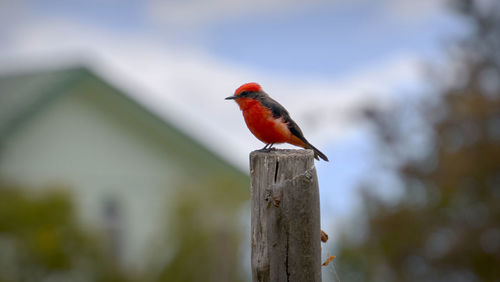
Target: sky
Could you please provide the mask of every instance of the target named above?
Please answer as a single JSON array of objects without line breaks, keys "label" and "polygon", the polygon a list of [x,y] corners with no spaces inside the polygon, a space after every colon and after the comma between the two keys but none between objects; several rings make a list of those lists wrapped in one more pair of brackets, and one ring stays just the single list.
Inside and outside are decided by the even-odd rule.
[{"label": "sky", "polygon": [[[27,69],[45,69],[83,63],[162,117],[171,121],[226,159],[244,170],[248,169],[248,153],[264,145],[250,134],[236,105],[224,99],[243,83],[253,81],[259,82],[267,93],[284,105],[312,143],[329,157],[330,163],[317,162],[321,196],[322,222],[327,225],[349,214],[359,206],[358,183],[367,175],[377,174],[380,181],[390,183],[387,187],[397,187],[397,182],[377,164],[375,140],[370,129],[358,120],[360,109],[368,105],[383,107],[427,90],[422,72],[424,64],[445,60],[445,50],[451,39],[462,31],[462,26],[441,1],[429,0],[344,0],[244,0],[240,1],[220,0],[125,1],[111,0],[66,1],[0,0],[0,73],[21,72]],[[390,198],[398,194],[395,188],[378,191]]]}]

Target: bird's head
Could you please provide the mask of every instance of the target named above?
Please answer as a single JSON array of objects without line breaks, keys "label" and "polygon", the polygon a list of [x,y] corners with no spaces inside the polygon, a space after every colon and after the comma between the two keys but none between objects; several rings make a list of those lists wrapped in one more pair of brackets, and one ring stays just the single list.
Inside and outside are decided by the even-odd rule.
[{"label": "bird's head", "polygon": [[245,98],[254,98],[255,94],[260,93],[262,92],[262,88],[259,84],[254,82],[249,82],[251,83],[245,83],[235,90],[234,94],[235,95],[224,98],[227,100],[231,100],[232,99],[236,101],[237,102],[242,99]]}]

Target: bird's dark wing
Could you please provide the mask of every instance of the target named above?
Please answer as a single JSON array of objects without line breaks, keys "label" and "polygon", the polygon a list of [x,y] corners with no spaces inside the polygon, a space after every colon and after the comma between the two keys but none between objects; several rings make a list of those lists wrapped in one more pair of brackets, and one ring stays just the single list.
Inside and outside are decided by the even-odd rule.
[{"label": "bird's dark wing", "polygon": [[292,134],[294,135],[308,145],[309,143],[305,138],[301,130],[297,124],[292,120],[287,110],[278,102],[270,97],[266,94],[262,93],[264,95],[259,95],[255,98],[260,101],[264,106],[268,108],[272,111],[273,117],[278,118],[282,117],[284,121],[288,124],[288,127]]},{"label": "bird's dark wing", "polygon": [[273,117],[277,118],[286,116],[289,117],[289,114],[287,110],[280,104],[275,100],[270,97],[266,94],[261,92],[259,96],[258,94],[255,98],[256,99],[263,105],[268,108],[272,111]]},{"label": "bird's dark wing", "polygon": [[326,161],[328,161],[327,156],[320,151],[310,143],[307,141],[298,125],[292,120],[287,110],[283,106],[273,99],[269,97],[266,93],[261,92],[259,93],[255,93],[253,98],[259,100],[264,106],[268,108],[272,111],[273,117],[278,118],[282,117],[285,122],[286,122],[291,133],[306,144],[307,148],[314,150],[314,157],[319,160],[321,158]]}]

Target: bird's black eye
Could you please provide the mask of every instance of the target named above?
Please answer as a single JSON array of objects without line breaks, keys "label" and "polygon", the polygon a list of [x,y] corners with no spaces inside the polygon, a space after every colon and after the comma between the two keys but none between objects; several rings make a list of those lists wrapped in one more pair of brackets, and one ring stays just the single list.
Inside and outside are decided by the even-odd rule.
[{"label": "bird's black eye", "polygon": [[241,97],[248,96],[248,92],[246,91],[242,91],[239,96]]}]

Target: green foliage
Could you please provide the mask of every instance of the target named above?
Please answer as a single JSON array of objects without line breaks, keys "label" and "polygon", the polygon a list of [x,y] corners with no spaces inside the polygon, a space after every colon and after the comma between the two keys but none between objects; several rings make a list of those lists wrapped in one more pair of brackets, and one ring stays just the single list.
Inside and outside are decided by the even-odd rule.
[{"label": "green foliage", "polygon": [[[370,116],[377,126],[382,142],[381,150],[387,156],[398,159],[400,165],[397,172],[400,176],[405,190],[405,195],[397,205],[389,205],[373,197],[365,196],[366,214],[368,218],[366,237],[360,242],[352,242],[347,235],[342,240],[337,262],[342,272],[341,277],[350,281],[500,281],[500,158],[500,52],[500,4],[495,1],[482,1],[482,7],[475,1],[454,1],[463,16],[474,26],[474,33],[460,43],[453,59],[459,78],[451,85],[441,85],[443,94],[441,103],[436,108],[420,108],[420,119],[426,121],[431,128],[433,145],[429,153],[419,159],[403,158],[401,152],[411,148],[405,141],[405,124],[393,125],[402,113],[397,111],[390,113],[375,113]],[[413,136],[419,132],[410,132]]]},{"label": "green foliage", "polygon": [[66,189],[48,188],[27,190],[22,187],[0,183],[0,282],[29,281],[245,281],[244,273],[241,269],[242,260],[241,255],[242,238],[246,230],[242,225],[240,216],[242,204],[248,197],[248,190],[242,189],[244,178],[224,174],[215,176],[198,176],[182,183],[189,183],[175,189],[166,212],[166,220],[157,224],[164,226],[166,232],[153,238],[160,241],[161,246],[155,249],[145,259],[151,262],[139,273],[133,273],[119,265],[111,254],[105,240],[84,228],[78,223],[72,200]]},{"label": "green foliage", "polygon": [[33,196],[34,193],[27,194],[22,188],[3,184],[0,187],[0,281],[42,281],[46,280],[57,281],[127,281],[120,274],[101,249],[101,244],[98,240],[82,230],[76,221],[72,203],[68,194],[62,189],[52,190]]},{"label": "green foliage", "polygon": [[243,200],[248,199],[248,190],[241,189],[241,183],[232,182],[229,177],[222,175],[201,182],[197,185],[184,186],[174,190],[179,192],[174,195],[175,202],[167,211],[169,222],[167,226],[166,235],[165,249],[171,251],[167,254],[161,253],[153,257],[153,262],[164,261],[157,271],[152,272],[160,274],[150,279],[157,281],[245,281],[247,277],[242,277],[241,264],[241,249],[243,233],[247,230],[242,227],[240,214]]}]

